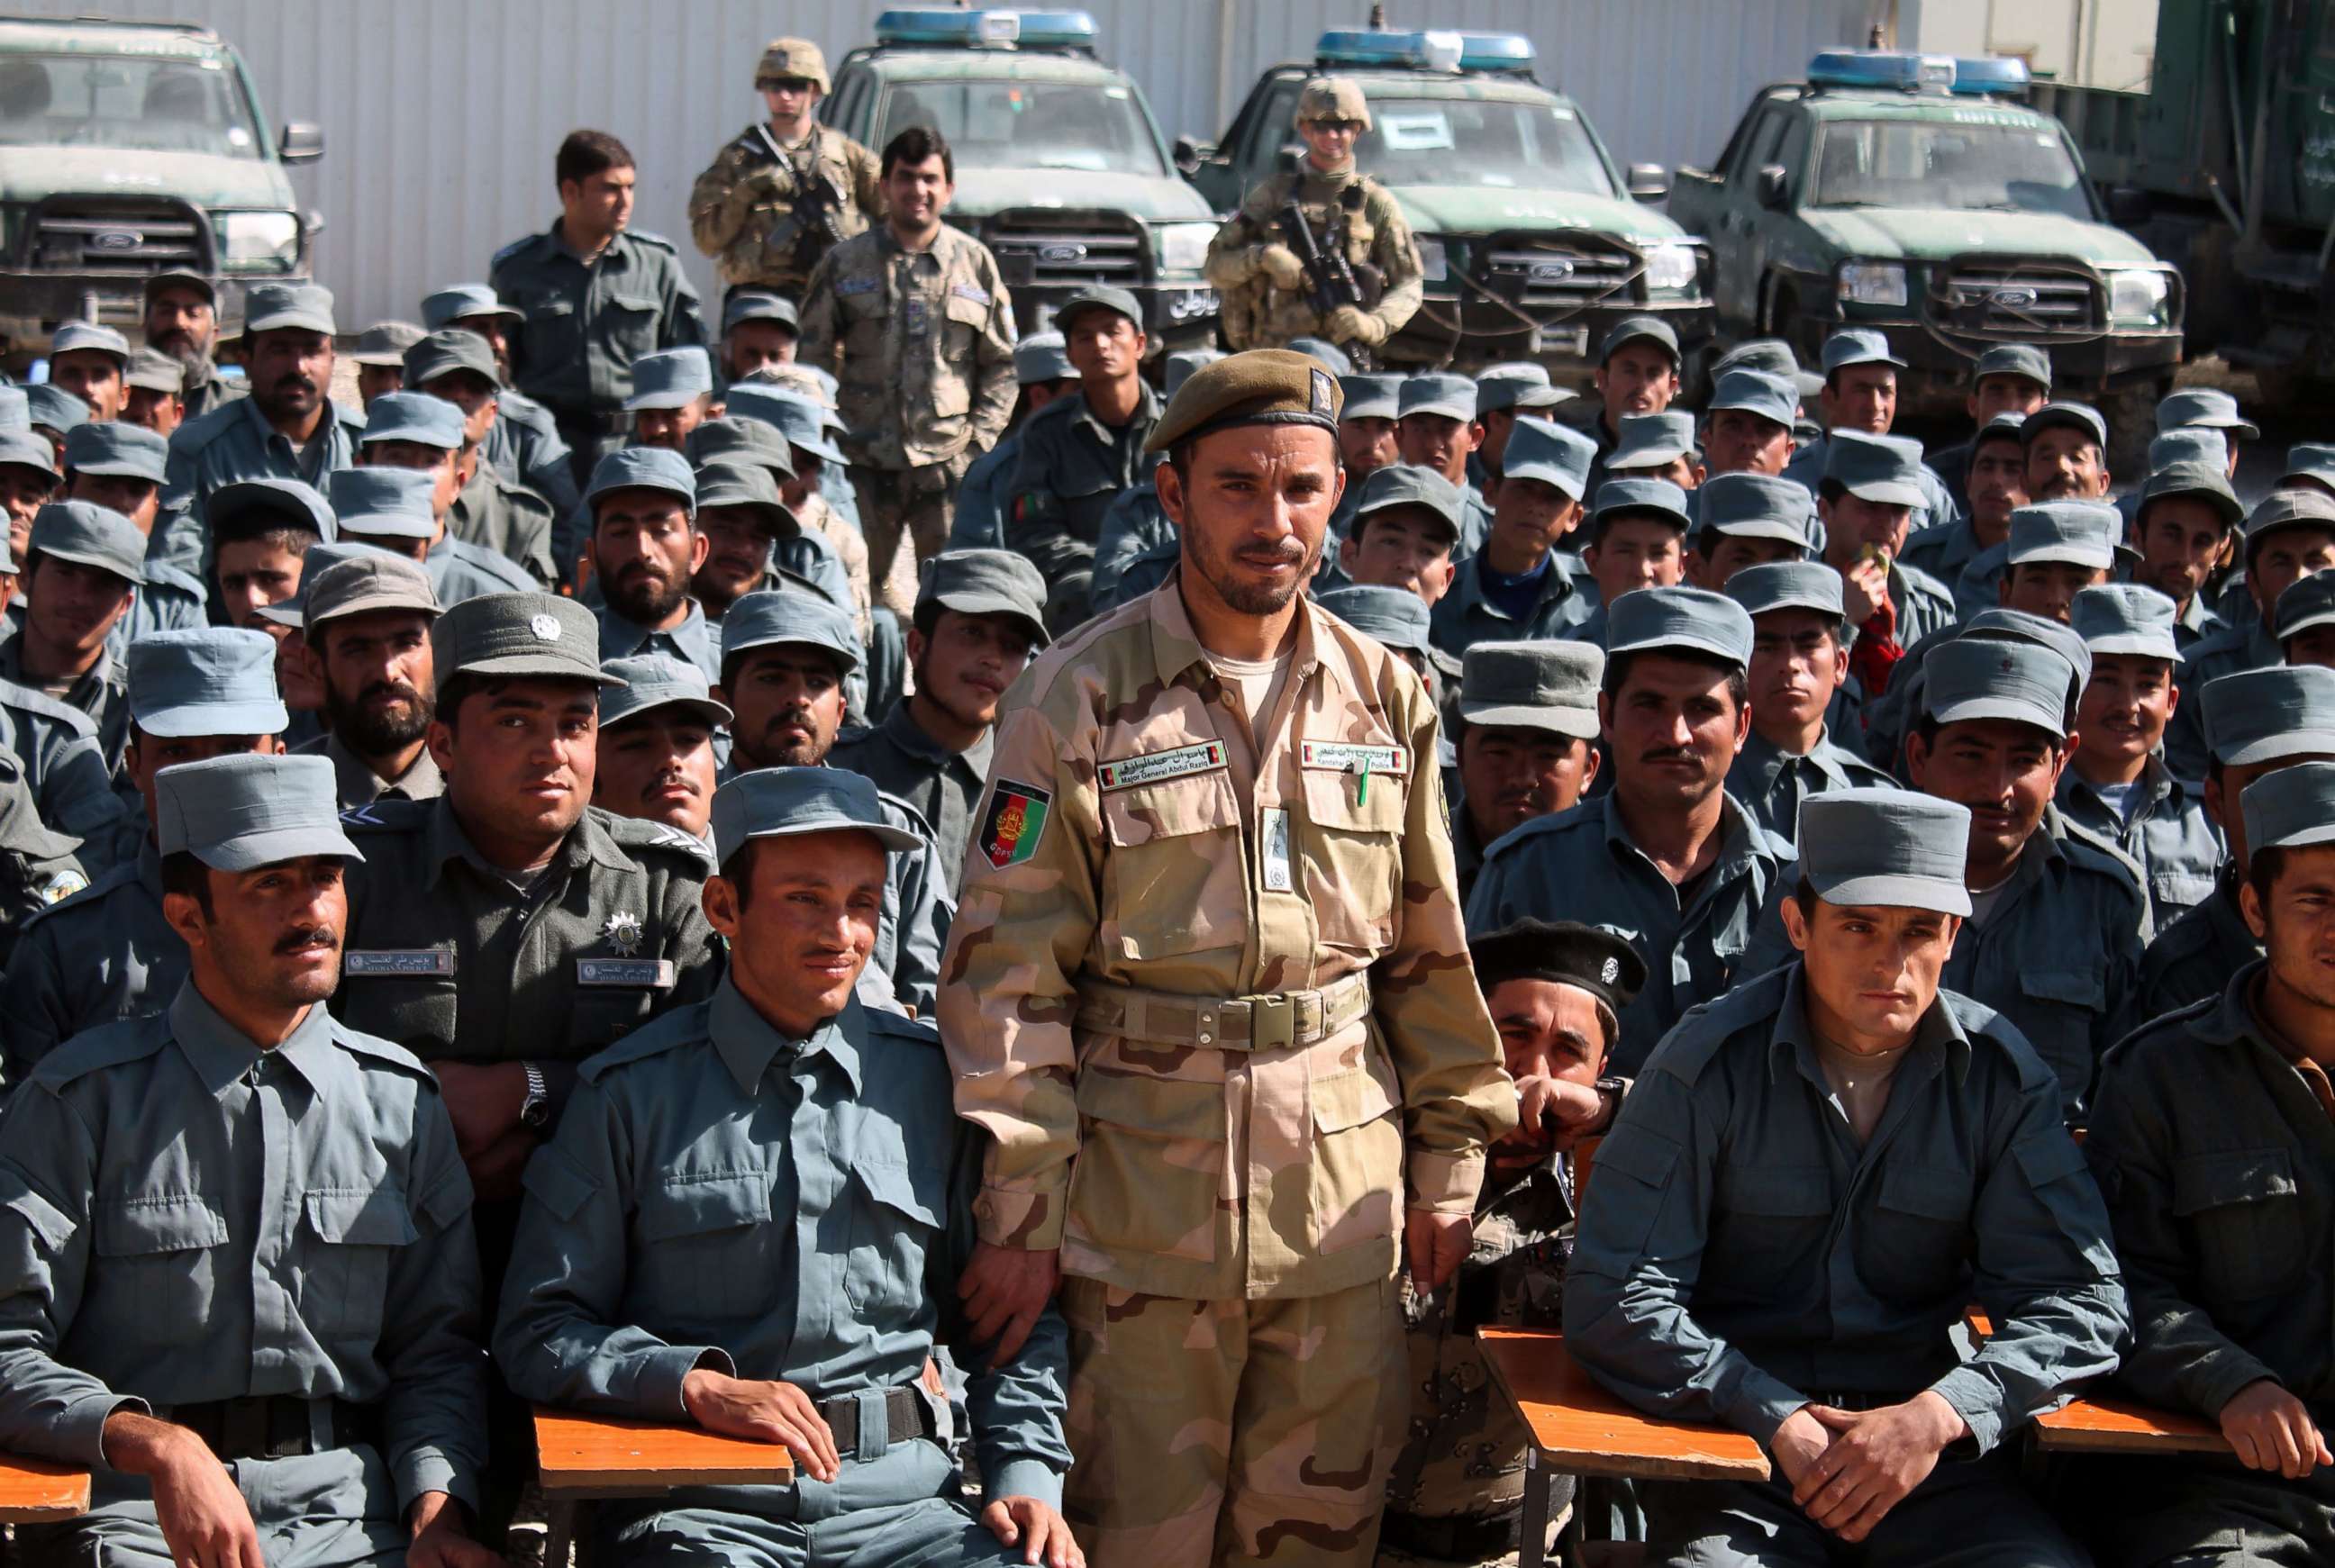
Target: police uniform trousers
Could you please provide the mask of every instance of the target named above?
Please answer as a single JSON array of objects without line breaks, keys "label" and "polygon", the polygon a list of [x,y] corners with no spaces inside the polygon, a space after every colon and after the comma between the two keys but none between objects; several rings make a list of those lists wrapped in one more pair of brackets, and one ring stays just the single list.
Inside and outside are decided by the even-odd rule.
[{"label": "police uniform trousers", "polygon": [[[357,1563],[402,1568],[411,1541],[388,1471],[374,1447],[363,1445],[282,1458],[229,1460],[225,1465],[250,1511],[268,1568],[341,1568]],[[171,1568],[174,1559],[157,1520],[150,1485],[144,1477],[99,1469],[92,1473],[91,1511],[73,1520],[53,1524],[19,1524],[12,1558],[13,1568]]]},{"label": "police uniform trousers", "polygon": [[2323,1568],[2335,1563],[2335,1474],[2323,1466],[2301,1482],[2245,1468],[2230,1460],[2205,1456],[2184,1456],[2177,1459],[2088,1460],[2078,1467],[2099,1563],[2144,1568]]},{"label": "police uniform trousers", "polygon": [[1397,1283],[1392,1278],[1312,1297],[1203,1301],[1140,1294],[1084,1278],[1064,1279],[1058,1302],[1071,1331],[1071,1386],[1065,1427],[1073,1456],[1063,1507],[1093,1568],[1242,1568],[1247,1564],[1369,1565],[1374,1558],[1388,1470],[1408,1417],[1407,1356]]}]

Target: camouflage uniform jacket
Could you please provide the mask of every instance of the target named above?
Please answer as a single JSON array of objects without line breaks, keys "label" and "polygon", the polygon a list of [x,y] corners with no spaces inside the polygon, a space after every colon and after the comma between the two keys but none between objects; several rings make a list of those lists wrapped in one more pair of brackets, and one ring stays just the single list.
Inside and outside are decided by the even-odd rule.
[{"label": "camouflage uniform jacket", "polygon": [[945,224],[927,250],[906,251],[887,226],[874,228],[836,247],[814,271],[802,307],[799,360],[838,375],[838,411],[851,431],[845,449],[854,462],[888,469],[925,467],[989,449],[1003,435],[1017,396],[1012,362],[1015,329],[1011,302],[994,257],[979,240]]},{"label": "camouflage uniform jacket", "polygon": [[[693,184],[687,208],[693,238],[701,251],[716,259],[718,274],[729,287],[770,288],[793,297],[805,286],[812,266],[838,241],[857,236],[880,218],[883,208],[879,160],[864,145],[816,121],[807,137],[792,146],[782,145],[761,122],[748,127],[723,148]],[[834,235],[809,237],[809,266],[799,263],[798,246],[806,242],[794,215],[795,199],[809,180],[823,180],[833,206]]]},{"label": "camouflage uniform jacket", "polygon": [[1209,246],[1206,276],[1222,295],[1222,321],[1226,342],[1235,350],[1281,346],[1295,336],[1323,334],[1324,326],[1302,293],[1278,290],[1249,256],[1253,247],[1286,242],[1280,228],[1280,213],[1293,193],[1323,254],[1342,247],[1351,266],[1372,265],[1384,276],[1385,293],[1367,313],[1384,324],[1389,337],[1400,331],[1419,307],[1423,291],[1420,258],[1410,229],[1393,195],[1357,169],[1324,175],[1308,167],[1304,171],[1277,173],[1252,190],[1237,214],[1224,225]]},{"label": "camouflage uniform jacket", "polygon": [[1140,1292],[1204,1300],[1315,1296],[1390,1276],[1402,1207],[1472,1214],[1487,1143],[1513,1124],[1516,1104],[1466,953],[1439,778],[1436,711],[1418,677],[1400,657],[1301,599],[1284,693],[1253,743],[1238,686],[1223,681],[1198,644],[1176,578],[1050,648],[1008,692],[945,961],[938,1018],[957,1075],[959,1111],[995,1135],[977,1214],[984,1240],[1020,1248],[1061,1248],[1064,1272]]},{"label": "camouflage uniform jacket", "polygon": [[1565,1261],[1572,1239],[1572,1177],[1561,1157],[1554,1154],[1478,1204],[1469,1255],[1450,1285],[1421,1302],[1405,1284],[1405,1311],[1411,1404],[1406,1437],[1390,1469],[1389,1510],[1427,1518],[1498,1517],[1521,1506],[1528,1436],[1511,1405],[1492,1383],[1475,1335],[1479,1327],[1559,1329]]}]

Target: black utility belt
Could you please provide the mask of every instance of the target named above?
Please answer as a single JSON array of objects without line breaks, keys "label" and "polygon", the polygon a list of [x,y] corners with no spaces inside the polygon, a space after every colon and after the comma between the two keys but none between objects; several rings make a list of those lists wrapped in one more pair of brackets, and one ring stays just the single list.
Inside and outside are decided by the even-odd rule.
[{"label": "black utility belt", "polygon": [[195,1433],[221,1461],[286,1458],[369,1444],[378,1446],[382,1427],[380,1407],[332,1399],[309,1399],[295,1396],[247,1396],[178,1406],[169,1409],[167,1419]]}]

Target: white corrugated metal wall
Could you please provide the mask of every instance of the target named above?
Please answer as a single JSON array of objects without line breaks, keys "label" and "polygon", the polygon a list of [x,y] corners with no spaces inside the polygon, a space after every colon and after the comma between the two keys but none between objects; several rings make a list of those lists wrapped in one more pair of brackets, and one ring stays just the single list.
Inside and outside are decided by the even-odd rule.
[{"label": "white corrugated metal wall", "polygon": [[[751,63],[768,37],[790,33],[817,39],[833,61],[867,36],[882,0],[412,0],[392,8],[328,0],[12,0],[15,11],[193,18],[214,27],[241,49],[273,118],[315,121],[327,133],[325,160],[293,174],[303,202],[327,219],[316,262],[346,330],[383,317],[415,315],[421,295],[445,283],[482,277],[493,251],[556,216],[550,155],[564,132],[585,124],[615,132],[641,160],[637,224],[674,237],[703,290],[712,272],[687,240],[683,205],[693,175],[759,109],[750,85]],[[1541,52],[1542,75],[1580,101],[1619,160],[1673,164],[1710,159],[1758,84],[1794,74],[1817,47],[1862,42],[1871,22],[1894,11],[1893,0],[1439,0],[1433,5],[1392,0],[1392,23],[1528,33]],[[1167,134],[1215,135],[1264,65],[1306,56],[1323,27],[1361,24],[1367,0],[1085,0],[1104,30],[1107,53],[1139,80]]]}]

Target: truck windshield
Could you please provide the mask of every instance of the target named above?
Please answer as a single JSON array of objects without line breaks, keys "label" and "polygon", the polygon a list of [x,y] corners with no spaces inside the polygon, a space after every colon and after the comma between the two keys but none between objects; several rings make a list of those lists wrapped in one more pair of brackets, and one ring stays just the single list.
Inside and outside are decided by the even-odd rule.
[{"label": "truck windshield", "polygon": [[898,82],[885,102],[883,126],[870,144],[879,149],[903,130],[918,124],[936,128],[948,141],[959,167],[1041,168],[1158,177],[1168,174],[1155,133],[1127,84],[992,79]]},{"label": "truck windshield", "polygon": [[2030,122],[1975,124],[1942,121],[1829,121],[1823,128],[1817,156],[1815,208],[1886,207],[2043,213],[2088,220],[2095,217],[2079,172],[2057,131]]},{"label": "truck windshield", "polygon": [[22,53],[0,58],[0,146],[84,146],[125,150],[196,152],[257,160],[264,151],[237,74],[222,60],[109,54]]},{"label": "truck windshield", "polygon": [[1389,185],[1458,185],[1562,190],[1609,197],[1615,194],[1609,170],[1574,109],[1561,103],[1457,98],[1400,98],[1371,95],[1370,102],[1375,127],[1357,140],[1356,156],[1361,168]]}]

